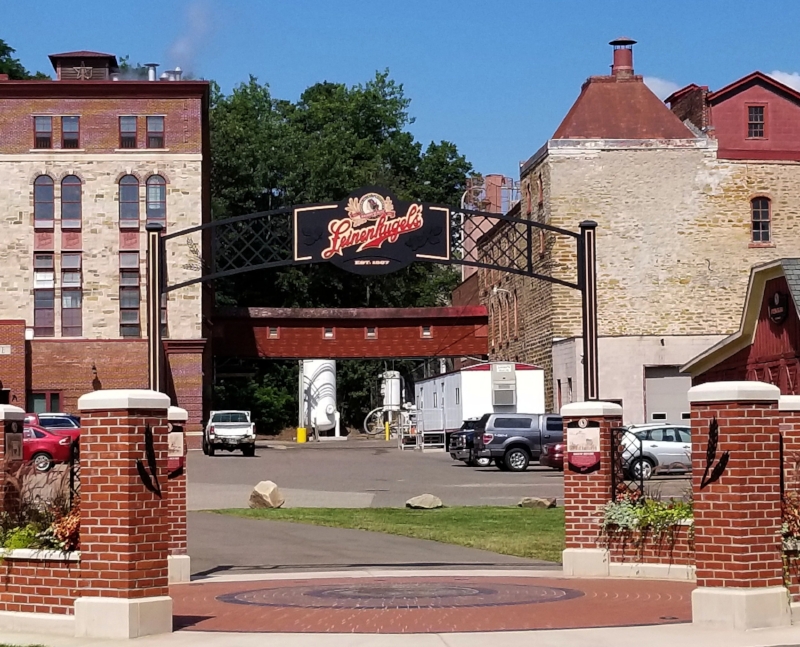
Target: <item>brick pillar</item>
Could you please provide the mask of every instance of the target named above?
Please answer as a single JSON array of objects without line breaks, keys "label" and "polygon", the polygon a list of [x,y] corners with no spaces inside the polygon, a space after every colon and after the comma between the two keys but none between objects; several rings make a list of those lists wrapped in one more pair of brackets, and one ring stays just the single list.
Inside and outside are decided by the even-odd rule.
[{"label": "brick pillar", "polygon": [[607,549],[598,547],[597,540],[600,529],[600,510],[611,498],[611,429],[622,425],[622,408],[617,404],[599,401],[570,403],[561,409],[564,425],[564,437],[569,451],[570,433],[599,431],[599,465],[584,472],[568,464],[566,451],[564,470],[565,548],[563,555],[563,568],[565,575],[593,577],[609,575],[609,561]]},{"label": "brick pillar", "polygon": [[[692,594],[693,623],[736,629],[746,629],[790,624],[788,592],[783,584],[780,481],[778,387],[760,382],[712,382],[693,387],[689,392],[691,407],[695,545],[697,588]],[[730,452],[727,467],[715,483],[702,483],[707,470],[707,451],[710,441],[710,426],[715,418],[718,424],[716,458],[707,471],[710,475],[725,453]]]},{"label": "brick pillar", "polygon": [[[21,494],[17,475],[22,464],[22,438],[23,424],[25,413],[23,409],[13,405],[0,405],[0,422],[3,428],[3,434],[0,434],[0,464],[2,468],[0,491],[0,512],[11,512],[19,508]],[[18,456],[10,455],[14,450]]]},{"label": "brick pillar", "polygon": [[779,412],[780,417],[779,426],[783,441],[783,456],[784,490],[791,490],[800,491],[800,395],[781,395],[779,402]]},{"label": "brick pillar", "polygon": [[[168,569],[167,560],[169,545],[167,499],[167,413],[169,397],[161,393],[145,390],[100,390],[80,397],[78,405],[82,418],[81,456],[81,566],[84,578],[82,596],[75,601],[76,637],[130,638],[172,631],[172,601],[168,594]],[[155,456],[155,474],[147,458],[146,429],[152,432],[152,450]],[[156,489],[161,488],[161,495],[147,488],[147,481]],[[136,462],[141,464],[142,476]]]},{"label": "brick pillar", "polygon": [[169,531],[169,584],[190,581],[190,558],[187,552],[187,478],[185,424],[189,418],[187,410],[172,405],[168,411],[168,417],[170,440],[170,454],[168,463],[169,477],[168,499]]}]

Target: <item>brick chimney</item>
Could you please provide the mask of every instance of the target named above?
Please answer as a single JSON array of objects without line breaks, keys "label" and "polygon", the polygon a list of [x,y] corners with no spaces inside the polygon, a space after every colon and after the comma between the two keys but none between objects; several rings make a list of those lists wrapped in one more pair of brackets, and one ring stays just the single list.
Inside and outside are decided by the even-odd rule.
[{"label": "brick chimney", "polygon": [[609,43],[613,48],[613,63],[611,67],[612,75],[619,79],[625,79],[633,76],[633,57],[632,48],[636,41],[625,37],[621,37],[613,40]]}]

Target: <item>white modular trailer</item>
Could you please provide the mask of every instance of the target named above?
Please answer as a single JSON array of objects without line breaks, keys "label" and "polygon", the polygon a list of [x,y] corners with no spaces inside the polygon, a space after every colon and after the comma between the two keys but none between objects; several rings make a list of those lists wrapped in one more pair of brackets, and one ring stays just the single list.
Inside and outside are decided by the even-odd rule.
[{"label": "white modular trailer", "polygon": [[444,431],[448,433],[459,429],[465,420],[476,419],[488,413],[545,413],[544,370],[534,365],[509,362],[492,362],[474,365],[454,372],[442,374],[415,383],[415,401],[418,413],[419,430],[427,433]]}]

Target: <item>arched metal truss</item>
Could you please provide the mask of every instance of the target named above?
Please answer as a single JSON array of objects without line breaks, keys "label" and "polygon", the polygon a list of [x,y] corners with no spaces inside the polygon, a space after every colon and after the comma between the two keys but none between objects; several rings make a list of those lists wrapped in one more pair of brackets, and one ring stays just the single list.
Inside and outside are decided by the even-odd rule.
[{"label": "arched metal truss", "polygon": [[[397,238],[405,236],[411,249],[424,251],[432,245],[440,251],[432,254],[413,253],[404,247],[402,253],[415,261],[423,260],[448,265],[460,265],[510,273],[545,281],[580,291],[582,295],[584,362],[584,395],[587,400],[598,399],[596,278],[595,274],[596,222],[584,221],[577,232],[522,218],[516,215],[450,208],[422,203],[402,203],[398,205],[418,205],[421,214],[430,209],[439,220],[437,226],[418,227],[414,235],[401,234],[393,238],[383,237],[397,247]],[[303,234],[313,242],[320,234],[310,236],[297,217],[304,212],[345,208],[341,205],[316,205],[285,208],[222,219],[162,235],[161,224],[148,223],[148,266],[154,269],[148,272],[148,334],[150,341],[150,387],[160,391],[163,385],[161,347],[160,305],[162,294],[197,284],[256,270],[321,262],[321,258],[297,252]],[[536,261],[541,250],[541,237],[546,234],[569,238],[575,243],[577,273],[573,281],[539,273]],[[181,268],[193,274],[191,278],[170,282],[170,268],[165,266],[164,260],[173,256],[170,250],[176,245],[186,246],[192,259]],[[381,244],[358,247],[378,247],[371,257],[381,256]]]}]

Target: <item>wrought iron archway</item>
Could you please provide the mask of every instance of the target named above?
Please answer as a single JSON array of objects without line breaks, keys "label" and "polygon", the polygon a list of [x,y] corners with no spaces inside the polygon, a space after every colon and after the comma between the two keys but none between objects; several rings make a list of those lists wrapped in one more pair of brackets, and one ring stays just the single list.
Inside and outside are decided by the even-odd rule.
[{"label": "wrought iron archway", "polygon": [[[160,317],[162,295],[192,285],[256,270],[329,261],[351,272],[367,274],[389,273],[417,261],[474,267],[521,275],[578,290],[582,294],[584,398],[591,401],[599,398],[596,284],[596,222],[582,221],[577,232],[511,215],[456,208],[415,201],[405,203],[377,186],[357,190],[341,203],[301,205],[213,221],[163,235],[160,223],[148,223],[148,259],[147,282],[150,389],[163,390],[163,354]],[[577,271],[574,282],[536,272],[534,248],[545,233],[572,239],[576,246]],[[191,269],[198,273],[193,278],[169,284],[165,263],[167,246],[181,240],[195,257]],[[209,246],[211,251],[206,258],[200,250]]]}]

